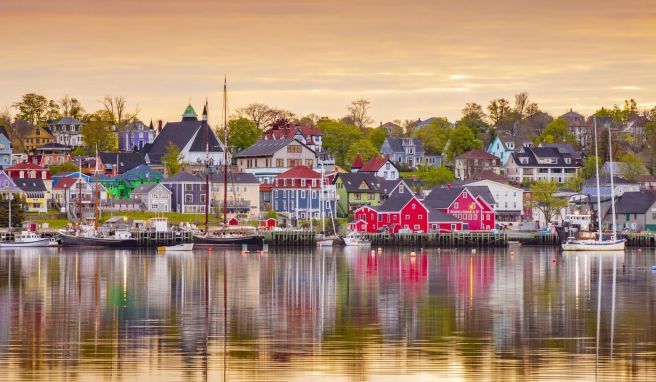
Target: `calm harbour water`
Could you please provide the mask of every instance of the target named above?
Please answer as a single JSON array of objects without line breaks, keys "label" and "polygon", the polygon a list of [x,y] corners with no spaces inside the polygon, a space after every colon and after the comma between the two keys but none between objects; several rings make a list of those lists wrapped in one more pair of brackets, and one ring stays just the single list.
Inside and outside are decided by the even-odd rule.
[{"label": "calm harbour water", "polygon": [[628,250],[625,255],[562,255],[555,249],[521,247],[513,254],[507,249],[422,251],[411,257],[409,250],[386,250],[373,256],[368,249],[300,250],[274,250],[265,255],[196,250],[193,254],[157,254],[153,251],[50,249],[1,250],[0,262],[0,380],[114,380],[311,381],[546,380],[654,380],[656,373],[656,274],[650,270],[656,262],[655,250]]}]

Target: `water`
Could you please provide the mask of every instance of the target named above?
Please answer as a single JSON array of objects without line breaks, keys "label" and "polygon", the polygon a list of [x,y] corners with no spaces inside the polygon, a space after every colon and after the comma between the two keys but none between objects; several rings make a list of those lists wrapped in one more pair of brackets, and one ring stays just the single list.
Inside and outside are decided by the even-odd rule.
[{"label": "water", "polygon": [[57,380],[278,381],[581,380],[654,380],[656,368],[656,274],[650,270],[656,262],[654,250],[630,250],[624,255],[561,255],[554,249],[521,248],[514,255],[506,249],[424,251],[411,256],[409,251],[388,250],[372,256],[368,249],[302,250],[277,250],[265,255],[218,251],[159,255],[151,251],[46,249],[1,250],[0,264],[0,380]]}]

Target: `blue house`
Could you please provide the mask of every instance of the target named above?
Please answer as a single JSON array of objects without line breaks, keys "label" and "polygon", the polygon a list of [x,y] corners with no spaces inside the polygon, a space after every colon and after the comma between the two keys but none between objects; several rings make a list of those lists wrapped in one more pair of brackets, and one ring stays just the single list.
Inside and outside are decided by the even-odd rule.
[{"label": "blue house", "polygon": [[191,174],[186,172],[181,172],[171,177],[162,180],[162,184],[171,191],[171,207],[170,211],[182,213],[197,213],[195,214],[205,213],[206,196],[205,179],[200,176]]},{"label": "blue house", "polygon": [[146,126],[142,121],[136,121],[125,126],[117,132],[119,151],[141,151],[147,144],[152,144],[155,138],[155,132],[152,120],[149,126]]},{"label": "blue house", "polygon": [[277,212],[282,213],[293,219],[319,219],[321,216],[321,208],[325,217],[334,216],[336,209],[335,199],[332,192],[327,192],[325,187],[323,187],[324,196],[321,196],[322,189],[321,182],[321,174],[305,166],[297,166],[279,175],[274,179],[273,190],[273,209]]},{"label": "blue house", "polygon": [[512,153],[521,151],[525,147],[532,147],[533,145],[532,141],[527,137],[505,136],[497,136],[488,147],[486,151],[500,159],[501,166],[504,166]]},{"label": "blue house", "polygon": [[0,126],[0,164],[1,168],[6,168],[12,166],[12,148],[11,141],[7,132],[4,127],[5,126]]}]

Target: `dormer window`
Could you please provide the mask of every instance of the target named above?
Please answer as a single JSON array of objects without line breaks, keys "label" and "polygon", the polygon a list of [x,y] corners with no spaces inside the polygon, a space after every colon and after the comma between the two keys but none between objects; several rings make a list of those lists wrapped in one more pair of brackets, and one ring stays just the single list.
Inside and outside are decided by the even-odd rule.
[{"label": "dormer window", "polygon": [[524,164],[528,164],[528,158],[526,157],[520,157],[520,163]]}]

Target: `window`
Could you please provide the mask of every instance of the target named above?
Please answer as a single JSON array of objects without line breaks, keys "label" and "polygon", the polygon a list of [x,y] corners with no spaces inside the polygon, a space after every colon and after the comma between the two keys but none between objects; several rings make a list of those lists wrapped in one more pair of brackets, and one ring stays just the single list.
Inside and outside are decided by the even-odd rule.
[{"label": "window", "polygon": [[379,214],[378,217],[378,222],[382,222],[383,218],[382,220],[383,215],[381,214]]},{"label": "window", "polygon": [[406,214],[405,217],[406,220],[410,220],[410,215]]},{"label": "window", "polygon": [[193,195],[189,194],[188,194],[186,195],[185,196],[185,203],[192,203],[193,201]]},{"label": "window", "polygon": [[191,184],[186,184],[184,185],[185,191],[192,191],[193,189],[193,185]]},{"label": "window", "polygon": [[420,229],[420,225],[414,225],[414,230],[419,230]]},{"label": "window", "polygon": [[368,196],[368,200],[373,200],[375,199],[375,195],[373,194],[369,194]]},{"label": "window", "polygon": [[288,145],[287,148],[287,152],[290,153],[301,153],[302,151],[301,146],[299,145]]},{"label": "window", "polygon": [[306,166],[310,168],[314,167],[313,166],[313,160],[311,159],[306,159],[305,162]]},{"label": "window", "polygon": [[306,197],[306,193],[305,190],[301,190],[300,195],[301,198],[305,198]]},{"label": "window", "polygon": [[451,224],[451,230],[456,230],[456,224]]},{"label": "window", "polygon": [[205,203],[206,201],[206,196],[205,194],[201,194],[200,197],[200,203]]},{"label": "window", "polygon": [[412,209],[415,210],[416,208],[416,204],[413,203],[412,205]]},{"label": "window", "polygon": [[454,208],[457,209],[458,207],[458,202],[455,202],[454,204]]},{"label": "window", "polygon": [[284,167],[284,160],[282,159],[276,159],[276,167]]},{"label": "window", "polygon": [[399,193],[404,193],[404,187],[405,189],[404,185],[400,184],[402,185],[399,185]]},{"label": "window", "polygon": [[465,192],[463,192],[463,198],[467,199],[465,198],[467,198],[467,193]]},{"label": "window", "polygon": [[301,186],[304,187],[306,186],[306,179],[301,179]]},{"label": "window", "polygon": [[386,163],[386,169],[389,170],[390,168],[390,163]]},{"label": "window", "polygon": [[419,220],[423,220],[423,215],[421,214],[419,214],[418,217]]},{"label": "window", "polygon": [[354,199],[357,200],[361,200],[361,194],[359,193],[355,193],[354,195]]}]

